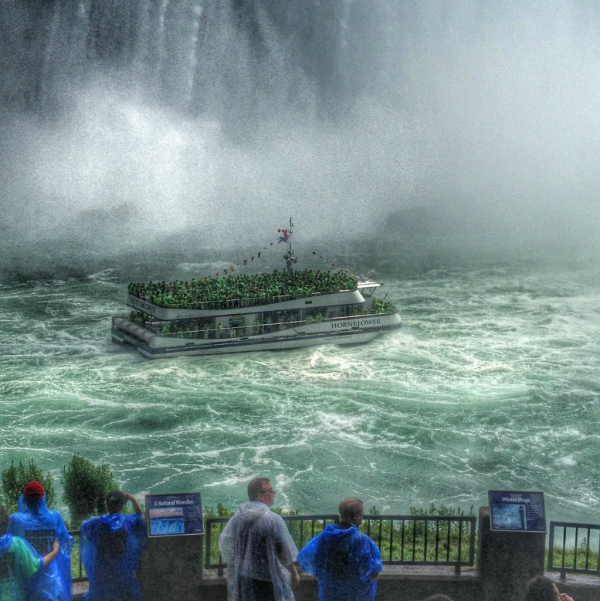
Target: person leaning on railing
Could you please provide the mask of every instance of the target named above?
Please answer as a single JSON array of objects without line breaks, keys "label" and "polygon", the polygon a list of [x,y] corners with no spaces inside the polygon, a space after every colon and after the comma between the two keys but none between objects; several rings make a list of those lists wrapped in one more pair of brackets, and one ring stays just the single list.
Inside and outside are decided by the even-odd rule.
[{"label": "person leaning on railing", "polygon": [[554,582],[543,576],[538,576],[529,581],[525,592],[524,601],[573,601],[572,597],[565,593],[560,593]]},{"label": "person leaning on railing", "polygon": [[[295,601],[292,588],[298,586],[300,580],[294,564],[297,554],[297,548],[281,516],[270,511],[276,492],[272,487],[269,478],[255,478],[248,483],[248,502],[241,504],[234,516],[228,521],[219,538],[219,545],[222,556],[227,562],[227,601]],[[290,573],[284,575],[283,567]]]},{"label": "person leaning on railing", "polygon": [[375,597],[377,586],[376,580],[383,567],[379,549],[369,537],[358,530],[363,521],[364,513],[364,503],[359,499],[350,497],[343,500],[339,506],[340,523],[329,525],[303,548],[298,555],[298,562],[304,571],[317,576],[319,583],[319,601],[372,601]]},{"label": "person leaning on railing", "polygon": [[60,548],[58,555],[55,560],[47,565],[35,575],[31,583],[31,591],[28,597],[28,601],[70,601],[72,597],[72,580],[70,555],[73,544],[73,538],[69,535],[61,515],[55,510],[47,509],[45,491],[43,485],[36,481],[31,481],[24,487],[23,492],[18,502],[18,512],[12,514],[9,519],[8,532],[26,539],[41,555],[50,552],[54,539],[58,540]]},{"label": "person leaning on railing", "polygon": [[28,598],[29,589],[35,581],[33,577],[52,562],[59,552],[60,548],[56,538],[52,544],[52,550],[42,558],[31,545],[23,538],[7,533],[7,529],[9,521],[9,516],[4,505],[0,505],[0,562],[6,562],[6,569],[0,569],[0,600],[5,601],[23,601]]}]

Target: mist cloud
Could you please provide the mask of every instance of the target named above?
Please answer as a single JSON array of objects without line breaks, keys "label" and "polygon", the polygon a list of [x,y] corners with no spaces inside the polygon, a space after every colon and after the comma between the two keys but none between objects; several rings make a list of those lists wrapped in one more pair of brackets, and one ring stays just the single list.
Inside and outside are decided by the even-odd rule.
[{"label": "mist cloud", "polygon": [[[589,254],[598,232],[599,185],[595,165],[600,149],[600,116],[595,108],[599,91],[600,16],[592,4],[569,2],[497,3],[463,0],[446,10],[437,2],[378,3],[366,25],[353,5],[335,4],[330,17],[335,30],[312,33],[313,47],[298,59],[283,31],[306,31],[308,22],[270,14],[267,5],[252,16],[254,31],[262,31],[260,51],[253,49],[251,34],[237,36],[231,13],[219,13],[217,34],[202,46],[206,54],[191,52],[200,39],[207,12],[197,11],[176,56],[189,56],[189,69],[176,71],[171,78],[174,101],[159,101],[154,79],[137,70],[135,82],[128,82],[125,69],[98,62],[54,96],[55,110],[37,112],[8,105],[2,114],[0,205],[4,249],[33,248],[40,240],[85,241],[89,248],[114,252],[182,231],[198,232],[194,244],[250,243],[285,223],[291,214],[310,235],[325,237],[332,232],[383,237],[392,247],[398,233],[386,226],[390,217],[403,210],[424,207],[435,227],[427,229],[432,239],[446,238],[456,245],[511,247],[532,243],[576,246]],[[317,74],[318,48],[328,68]],[[319,35],[340,36],[327,45]],[[201,98],[207,99],[205,111],[197,107]],[[219,44],[236,48],[228,55]],[[198,75],[203,60],[211,63]],[[227,110],[217,110],[221,98]]]}]

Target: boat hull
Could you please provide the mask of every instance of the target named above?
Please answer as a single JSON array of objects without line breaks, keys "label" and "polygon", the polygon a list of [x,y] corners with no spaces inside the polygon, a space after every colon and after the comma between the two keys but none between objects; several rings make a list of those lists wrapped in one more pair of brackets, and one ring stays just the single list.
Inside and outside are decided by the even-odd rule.
[{"label": "boat hull", "polygon": [[262,334],[240,338],[210,339],[192,339],[160,336],[120,316],[113,316],[112,341],[121,344],[130,344],[136,347],[141,355],[150,359],[188,355],[193,356],[276,350],[284,350],[326,344],[359,344],[368,342],[383,334],[393,331],[401,327],[401,319],[397,313],[324,320],[323,322],[309,324],[268,334]]}]

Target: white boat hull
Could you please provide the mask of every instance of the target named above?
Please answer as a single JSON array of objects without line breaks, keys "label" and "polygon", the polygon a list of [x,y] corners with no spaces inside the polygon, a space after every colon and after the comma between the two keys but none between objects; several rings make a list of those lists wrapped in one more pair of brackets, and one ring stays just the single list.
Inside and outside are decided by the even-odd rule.
[{"label": "white boat hull", "polygon": [[161,336],[120,316],[113,316],[112,338],[114,342],[136,346],[141,354],[149,359],[189,355],[193,356],[300,348],[325,344],[355,344],[366,343],[383,334],[401,328],[401,319],[397,312],[391,314],[368,315],[333,319],[286,329],[281,331],[238,338],[208,339],[192,339]]}]

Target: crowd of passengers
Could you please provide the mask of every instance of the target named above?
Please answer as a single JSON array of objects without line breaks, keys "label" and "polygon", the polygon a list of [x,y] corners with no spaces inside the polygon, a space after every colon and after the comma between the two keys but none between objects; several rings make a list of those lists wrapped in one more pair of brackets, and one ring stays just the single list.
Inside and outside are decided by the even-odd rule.
[{"label": "crowd of passengers", "polygon": [[128,284],[128,293],[158,306],[166,308],[189,308],[211,310],[218,310],[267,304],[280,301],[308,297],[315,294],[333,293],[342,290],[356,290],[356,279],[341,272],[324,272],[312,270],[297,271],[292,274],[275,270],[273,273],[219,277],[205,277],[188,281],[133,283]]},{"label": "crowd of passengers", "polygon": [[[330,317],[326,306],[320,310],[308,311],[304,313],[304,318],[300,320],[298,311],[280,311],[266,314],[263,320],[260,315],[255,318],[252,324],[232,322],[228,327],[219,322],[215,327],[215,320],[156,321],[148,322],[148,315],[138,311],[131,311],[130,320],[141,324],[161,334],[189,338],[215,339],[264,334],[282,330],[300,325],[318,323]],[[354,306],[348,306],[336,317],[350,317],[368,315],[390,314],[397,311],[391,302],[380,299],[374,298],[371,309],[367,310]]]}]

